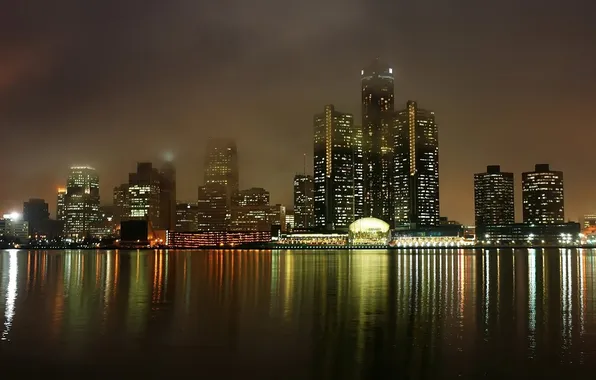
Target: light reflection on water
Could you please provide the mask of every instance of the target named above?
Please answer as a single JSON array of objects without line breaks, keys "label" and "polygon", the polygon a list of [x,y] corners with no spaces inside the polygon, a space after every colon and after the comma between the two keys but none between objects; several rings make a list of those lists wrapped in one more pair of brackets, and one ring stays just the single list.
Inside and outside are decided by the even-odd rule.
[{"label": "light reflection on water", "polygon": [[[427,249],[392,251],[36,251],[0,251],[0,309],[3,320],[1,352],[17,359],[31,356],[50,357],[54,366],[75,361],[79,366],[100,371],[130,366],[130,361],[152,358],[160,367],[151,369],[150,375],[185,367],[201,366],[202,371],[215,370],[219,376],[256,375],[267,378],[337,378],[378,378],[391,375],[419,378],[446,378],[463,376],[500,378],[528,370],[533,374],[581,373],[596,362],[596,252],[589,250],[464,250],[438,251]],[[98,367],[99,358],[111,359]]]}]

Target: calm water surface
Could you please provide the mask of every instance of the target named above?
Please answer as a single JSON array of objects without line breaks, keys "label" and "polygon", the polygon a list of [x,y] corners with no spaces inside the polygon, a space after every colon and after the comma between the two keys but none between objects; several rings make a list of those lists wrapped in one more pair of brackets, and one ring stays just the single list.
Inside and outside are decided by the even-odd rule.
[{"label": "calm water surface", "polygon": [[436,251],[432,250],[368,251],[0,251],[0,375],[3,379],[38,378],[60,375],[67,378],[126,378],[141,376],[148,378],[369,379],[399,378],[422,379],[475,378],[595,378],[596,360],[596,251],[587,250],[550,250]]}]

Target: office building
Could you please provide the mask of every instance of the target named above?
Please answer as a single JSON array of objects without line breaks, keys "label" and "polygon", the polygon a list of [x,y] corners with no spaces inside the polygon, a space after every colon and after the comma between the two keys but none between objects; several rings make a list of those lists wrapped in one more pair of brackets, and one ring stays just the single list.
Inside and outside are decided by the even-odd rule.
[{"label": "office building", "polygon": [[115,187],[113,190],[114,222],[116,225],[120,225],[121,221],[126,220],[130,217],[129,192],[129,184],[125,183]]},{"label": "office building", "polygon": [[23,203],[23,220],[27,222],[29,230],[28,233],[30,236],[45,235],[46,233],[50,215],[49,210],[49,205],[42,199],[33,199],[33,198]]},{"label": "office building", "polygon": [[589,215],[584,215],[582,218],[582,228],[584,229],[596,227],[596,215],[592,214],[587,214]]},{"label": "office building", "polygon": [[269,223],[270,205],[270,196],[269,192],[262,188],[252,188],[239,191],[233,196],[231,212],[231,218],[230,231],[271,231],[271,224]]},{"label": "office building", "polygon": [[391,223],[393,210],[392,201],[392,182],[393,146],[392,129],[394,113],[394,76],[393,69],[386,64],[377,59],[361,71],[362,132],[363,198],[364,211],[362,216],[377,218]]},{"label": "office building", "polygon": [[66,218],[65,216],[66,214],[65,204],[66,194],[66,188],[58,188],[57,195],[56,217],[57,220],[60,221],[65,222]]},{"label": "office building", "polygon": [[347,229],[354,219],[354,194],[355,190],[354,183],[354,130],[353,115],[336,111],[333,105],[326,105],[323,113],[315,115],[314,120],[314,224],[317,229],[330,231]]},{"label": "office building", "polygon": [[29,227],[28,222],[23,219],[23,215],[18,213],[13,213],[9,214],[5,214],[0,220],[0,236],[2,236],[3,240],[12,240],[22,244],[29,242]]},{"label": "office building", "polygon": [[197,212],[197,227],[199,231],[227,231],[229,227],[229,209],[227,203],[227,189],[226,185],[212,182],[199,187],[198,191]]},{"label": "office building", "polygon": [[175,229],[176,221],[177,208],[176,203],[176,171],[172,162],[166,162],[163,166],[160,172],[160,229],[171,230]]},{"label": "office building", "polygon": [[289,213],[286,209],[286,217],[285,221],[286,225],[286,231],[290,231],[294,230],[295,226],[295,222],[294,215],[293,213]]},{"label": "office building", "polygon": [[314,227],[314,183],[312,175],[298,174],[294,178],[294,228],[302,230],[306,229],[310,229]]},{"label": "office building", "polygon": [[419,108],[416,102],[408,101],[405,109],[397,112],[394,121],[394,158],[393,173],[394,205],[394,226],[398,229],[412,229],[438,226],[440,222],[439,187],[439,159],[438,130],[435,120],[434,112]]},{"label": "office building", "polygon": [[561,224],[565,222],[564,217],[564,197],[563,174],[561,171],[552,171],[548,164],[536,164],[534,172],[523,172],[522,178],[523,218],[524,223],[529,224]]},{"label": "office building", "polygon": [[82,166],[71,167],[67,182],[65,200],[65,235],[69,238],[75,240],[79,240],[93,235],[94,228],[96,228],[100,221],[99,209],[100,205],[99,184],[99,176],[94,168]]},{"label": "office building", "polygon": [[354,131],[353,138],[353,164],[354,186],[354,219],[357,220],[364,217],[364,174],[363,141],[362,126],[358,125],[355,125],[353,131]]},{"label": "office building", "polygon": [[497,165],[487,166],[486,172],[474,174],[475,226],[500,225],[515,224],[514,183],[514,177],[513,173],[501,172],[500,167]]},{"label": "office building", "polygon": [[239,181],[238,158],[237,149],[235,141],[228,139],[210,139],[208,142],[205,160],[204,181],[205,185],[216,184],[224,186],[226,193],[227,205],[230,209],[232,196],[239,190]]},{"label": "office building", "polygon": [[268,215],[268,221],[272,232],[274,230],[278,230],[281,232],[286,232],[286,225],[285,221],[286,217],[286,208],[281,204],[270,205],[269,217]]},{"label": "office building", "polygon": [[150,225],[150,229],[162,229],[161,223],[160,212],[161,203],[160,200],[160,192],[161,186],[160,182],[161,176],[158,170],[154,168],[152,162],[137,163],[137,172],[129,174],[128,193],[128,206],[129,212],[127,220],[147,220]]},{"label": "office building", "polygon": [[196,203],[178,203],[176,207],[176,220],[175,231],[181,232],[196,231],[198,230],[197,219],[198,207]]}]

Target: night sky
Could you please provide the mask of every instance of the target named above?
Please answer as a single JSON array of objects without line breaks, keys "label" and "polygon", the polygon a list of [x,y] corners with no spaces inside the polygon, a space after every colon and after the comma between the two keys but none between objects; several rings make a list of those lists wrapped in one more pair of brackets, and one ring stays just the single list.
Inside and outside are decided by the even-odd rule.
[{"label": "night sky", "polygon": [[29,196],[46,198],[54,214],[56,188],[65,183],[69,165],[89,164],[99,169],[102,203],[111,204],[113,186],[127,181],[127,172],[135,170],[136,161],[159,161],[168,152],[173,152],[178,170],[178,199],[195,200],[197,187],[203,180],[203,155],[207,137],[235,137],[238,143],[241,187],[259,186],[270,190],[273,202],[292,203],[292,177],[303,170],[303,153],[308,153],[308,171],[312,170],[312,115],[331,102],[342,112],[352,112],[360,120],[360,69],[377,56],[395,66],[396,109],[409,98],[436,112],[440,138],[441,214],[465,223],[473,223],[473,174],[494,163],[516,174],[517,218],[521,217],[520,199],[521,171],[532,170],[535,163],[550,163],[552,168],[565,171],[566,217],[576,219],[583,213],[596,212],[594,150],[596,125],[596,3],[592,0],[421,0],[399,1],[377,0],[224,0],[210,1],[184,0],[22,1],[0,0],[0,124],[4,157],[0,162],[0,211],[18,210]]}]

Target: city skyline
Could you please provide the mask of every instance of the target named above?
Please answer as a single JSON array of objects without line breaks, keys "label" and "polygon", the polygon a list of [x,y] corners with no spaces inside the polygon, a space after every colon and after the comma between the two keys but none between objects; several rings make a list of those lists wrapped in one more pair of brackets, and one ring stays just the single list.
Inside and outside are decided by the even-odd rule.
[{"label": "city skyline", "polygon": [[[240,155],[241,188],[264,187],[271,193],[271,202],[292,205],[292,177],[303,168],[303,153],[309,154],[307,171],[312,174],[311,133],[295,133],[309,130],[312,115],[329,103],[361,120],[359,90],[361,69],[377,56],[392,64],[396,71],[395,102],[400,105],[411,99],[436,112],[441,132],[441,215],[469,224],[473,222],[473,174],[495,164],[518,176],[542,161],[565,173],[565,217],[573,219],[596,210],[590,189],[596,184],[596,175],[583,169],[590,159],[592,131],[596,118],[590,110],[596,96],[593,86],[596,55],[592,53],[589,17],[595,11],[593,3],[579,1],[568,7],[552,1],[540,2],[540,12],[535,12],[536,2],[517,4],[513,13],[507,4],[468,4],[464,9],[445,4],[434,4],[431,13],[425,4],[363,4],[356,2],[328,2],[313,13],[314,2],[306,1],[289,17],[272,0],[253,7],[240,3],[227,22],[201,24],[199,6],[173,1],[166,16],[159,6],[133,7],[107,0],[104,12],[92,12],[87,6],[67,7],[64,1],[38,7],[38,14],[28,14],[9,4],[0,19],[0,47],[0,126],[9,132],[4,145],[10,159],[0,163],[0,174],[7,180],[0,189],[0,210],[18,210],[27,198],[44,198],[55,216],[55,190],[62,185],[71,165],[91,165],[100,173],[102,203],[110,203],[112,188],[119,185],[136,162],[159,162],[164,154],[172,152],[181,182],[176,183],[180,200],[193,200],[202,178],[197,174],[203,166],[204,142],[210,135],[235,137]],[[172,27],[165,38],[152,27],[158,20]],[[515,188],[516,210],[521,210],[521,189],[518,181]],[[107,31],[104,14],[119,15]],[[130,44],[138,38],[137,30],[147,32],[141,44]],[[326,59],[315,62],[304,58],[316,56],[325,51]],[[223,15],[221,5],[213,5],[214,13]],[[53,16],[60,14],[66,22],[55,23]],[[223,44],[208,36],[217,36],[228,43]],[[332,23],[321,14],[332,14]],[[519,16],[532,13],[531,20]],[[381,16],[371,10],[382,9]]]}]

